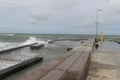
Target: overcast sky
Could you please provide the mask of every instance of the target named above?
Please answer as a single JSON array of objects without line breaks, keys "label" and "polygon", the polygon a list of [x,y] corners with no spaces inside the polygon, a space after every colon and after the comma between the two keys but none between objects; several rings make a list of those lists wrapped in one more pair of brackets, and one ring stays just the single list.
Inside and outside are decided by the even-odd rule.
[{"label": "overcast sky", "polygon": [[99,32],[102,30],[104,34],[119,34],[120,36],[120,0],[0,0],[0,33],[43,33],[47,34],[51,33],[60,34],[95,34],[95,23],[96,11],[99,9],[103,9],[103,11],[99,12],[99,22],[100,20],[101,24],[99,24]]}]

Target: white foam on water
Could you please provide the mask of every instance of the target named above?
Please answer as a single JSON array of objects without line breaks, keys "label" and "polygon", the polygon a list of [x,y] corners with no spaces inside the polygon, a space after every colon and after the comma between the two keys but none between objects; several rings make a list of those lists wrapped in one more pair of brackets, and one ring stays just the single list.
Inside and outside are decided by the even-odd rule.
[{"label": "white foam on water", "polygon": [[14,43],[12,42],[13,43],[9,42],[0,42],[0,50],[5,49],[3,48],[8,48],[13,47],[19,45],[25,45],[35,43],[43,44],[47,44],[49,43],[42,40],[38,39],[34,37],[29,36],[31,37],[27,38],[29,39],[24,42],[19,42],[21,43],[17,42],[19,43],[15,42]]},{"label": "white foam on water", "polygon": [[42,40],[38,39],[34,37],[32,37],[30,36],[28,40],[23,43],[24,45],[34,43],[44,44],[48,44],[49,43]]},{"label": "white foam on water", "polygon": [[21,62],[10,61],[0,60],[0,70],[4,69],[17,64]]},{"label": "white foam on water", "polygon": [[16,34],[7,34],[7,36],[14,36]]},{"label": "white foam on water", "polygon": [[0,49],[11,47],[17,45],[19,43],[14,43],[4,42],[0,42]]}]

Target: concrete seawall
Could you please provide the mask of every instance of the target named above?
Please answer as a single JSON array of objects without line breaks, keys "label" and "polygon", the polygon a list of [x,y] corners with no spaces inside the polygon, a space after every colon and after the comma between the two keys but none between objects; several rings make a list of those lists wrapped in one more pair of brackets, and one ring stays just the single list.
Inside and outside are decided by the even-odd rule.
[{"label": "concrete seawall", "polygon": [[1,70],[0,71],[0,80],[1,80],[11,75],[16,73],[29,67],[37,63],[42,61],[44,59],[41,57],[35,57],[37,58],[33,58],[25,61],[17,64],[13,66],[11,66],[5,69]]},{"label": "concrete seawall", "polygon": [[0,50],[0,54],[2,54],[2,53],[15,50],[26,47],[36,44],[38,43],[30,43],[32,44],[21,45],[17,46],[4,49]]}]

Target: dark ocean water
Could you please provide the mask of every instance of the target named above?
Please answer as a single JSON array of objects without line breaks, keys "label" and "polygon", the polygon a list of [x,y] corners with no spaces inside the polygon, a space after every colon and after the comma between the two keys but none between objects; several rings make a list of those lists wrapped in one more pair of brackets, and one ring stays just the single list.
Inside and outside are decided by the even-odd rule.
[{"label": "dark ocean water", "polygon": [[[36,41],[40,43],[46,43],[48,39],[49,40],[52,39],[53,40],[68,39],[82,39],[95,38],[95,35],[66,35],[60,34],[62,35],[58,34],[60,35],[56,34],[0,34],[0,48],[9,47],[10,46],[19,44],[24,43],[29,43],[36,42]],[[103,39],[110,39],[114,38],[115,39],[120,40],[120,36],[117,36],[113,35],[115,36],[111,35],[113,36],[107,35],[103,37],[105,38]]]},{"label": "dark ocean water", "polygon": [[42,57],[44,58],[43,63],[44,64],[50,61],[51,60],[55,59],[60,56],[61,56],[67,52],[67,48],[70,47],[74,47],[80,45],[80,41],[71,41],[67,40],[63,41],[56,41],[52,44],[48,44],[47,40],[53,39],[52,40],[58,39],[56,40],[63,39],[77,39],[81,37],[78,35],[44,35],[40,34],[42,35],[29,34],[25,35],[27,34],[1,34],[0,37],[0,50],[2,50],[10,47],[19,45],[23,44],[27,44],[36,42],[46,44],[42,48],[33,50],[29,47],[24,47],[26,48],[18,49],[13,51],[7,52],[3,52],[5,53],[0,54],[0,70],[4,69],[10,66],[12,66],[19,63],[32,58],[38,57]]},{"label": "dark ocean water", "polygon": [[65,39],[74,39],[87,38],[94,38],[94,36],[86,35],[65,35],[51,34],[0,34],[0,42],[23,42],[27,40],[32,37],[38,39],[39,40],[46,41],[50,39],[54,40]]}]

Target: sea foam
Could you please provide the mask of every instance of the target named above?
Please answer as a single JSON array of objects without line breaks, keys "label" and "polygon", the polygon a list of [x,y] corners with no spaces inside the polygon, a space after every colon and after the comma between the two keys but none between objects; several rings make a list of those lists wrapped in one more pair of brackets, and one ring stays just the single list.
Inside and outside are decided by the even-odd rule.
[{"label": "sea foam", "polygon": [[27,44],[36,43],[43,44],[47,44],[49,43],[44,41],[31,36],[27,39],[29,40],[27,40],[23,43],[24,45]]}]

